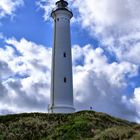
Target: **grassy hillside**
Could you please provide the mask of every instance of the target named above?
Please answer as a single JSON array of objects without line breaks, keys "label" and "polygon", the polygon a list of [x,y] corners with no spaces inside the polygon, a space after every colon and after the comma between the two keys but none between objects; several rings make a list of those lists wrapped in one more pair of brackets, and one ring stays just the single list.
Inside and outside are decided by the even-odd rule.
[{"label": "grassy hillside", "polygon": [[0,119],[0,140],[140,140],[140,125],[112,117],[106,114],[94,112],[95,111],[81,111],[83,112],[79,112],[72,114],[67,115],[57,114],[43,114],[37,113],[25,114],[13,115],[1,116]]}]

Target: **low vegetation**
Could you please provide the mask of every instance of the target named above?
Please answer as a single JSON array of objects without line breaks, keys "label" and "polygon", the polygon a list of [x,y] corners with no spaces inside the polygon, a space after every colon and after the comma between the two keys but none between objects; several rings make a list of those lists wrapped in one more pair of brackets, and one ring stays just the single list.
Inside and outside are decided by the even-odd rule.
[{"label": "low vegetation", "polygon": [[81,111],[83,112],[79,112],[72,114],[44,114],[40,113],[22,114],[13,115],[1,116],[0,119],[0,140],[140,140],[140,125],[109,116],[109,115],[92,111]]}]

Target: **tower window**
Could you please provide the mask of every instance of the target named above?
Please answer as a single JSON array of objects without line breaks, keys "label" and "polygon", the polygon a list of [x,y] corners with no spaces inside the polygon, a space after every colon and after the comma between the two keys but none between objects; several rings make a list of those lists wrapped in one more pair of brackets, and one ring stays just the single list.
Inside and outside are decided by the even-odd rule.
[{"label": "tower window", "polygon": [[64,83],[68,82],[67,81],[66,77],[64,77]]},{"label": "tower window", "polygon": [[59,21],[59,18],[57,18],[57,21]]},{"label": "tower window", "polygon": [[66,53],[64,51],[63,56],[66,57]]}]

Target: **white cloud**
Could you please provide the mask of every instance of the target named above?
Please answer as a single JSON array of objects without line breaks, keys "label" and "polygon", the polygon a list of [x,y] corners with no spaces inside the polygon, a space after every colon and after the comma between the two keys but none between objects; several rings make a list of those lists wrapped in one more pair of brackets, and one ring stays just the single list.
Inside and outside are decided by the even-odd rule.
[{"label": "white cloud", "polygon": [[98,48],[94,50],[92,46],[90,45],[88,45],[82,48],[78,46],[74,46],[73,51],[74,56],[73,59],[73,63],[76,63],[76,61],[83,61],[83,66],[77,67],[83,70],[85,70],[86,68],[87,71],[92,69],[97,75],[98,75],[102,74],[106,76],[103,78],[107,78],[110,83],[111,84],[120,87],[123,85],[125,86],[126,85],[125,76],[126,75],[130,77],[133,76],[137,75],[138,66],[134,64],[130,63],[126,61],[123,61],[119,63],[117,62],[113,62],[109,64],[108,59],[104,53],[103,49],[102,48]]},{"label": "white cloud", "polygon": [[[85,46],[82,48],[77,45],[73,47],[73,61],[75,65],[73,69],[74,69],[74,85],[75,101],[77,109],[89,109],[91,105],[92,106],[94,110],[105,112],[115,116],[135,121],[139,117],[138,112],[133,109],[137,106],[131,104],[131,108],[129,104],[128,106],[129,99],[126,98],[127,102],[123,102],[123,98],[125,95],[124,90],[128,85],[126,78],[127,76],[130,77],[137,75],[137,66],[131,63],[125,62],[116,63],[118,62],[108,63],[107,58],[104,53],[103,49],[99,48],[93,49],[94,48],[90,45]],[[82,60],[83,62],[80,66],[76,61],[78,62]]]},{"label": "white cloud", "polygon": [[28,41],[24,38],[19,41],[13,38],[5,40],[6,45],[4,46],[6,47],[0,49],[0,71],[1,75],[0,76],[1,90],[0,94],[2,95],[4,94],[3,98],[1,98],[1,103],[0,107],[4,107],[0,109],[3,110],[7,110],[11,112],[21,112],[28,111],[26,112],[37,111],[47,111],[47,104],[49,99],[50,83],[50,72],[51,48],[45,48],[44,46],[35,44],[35,43]]},{"label": "white cloud", "polygon": [[126,35],[132,31],[136,31],[137,28],[139,28],[139,22],[140,18],[139,11],[140,2],[137,0],[132,1],[126,0],[120,1],[122,0],[98,0],[100,1],[92,0],[90,1],[86,0],[82,1],[80,0],[76,0],[74,4],[74,8],[75,6],[79,11],[80,16],[82,23],[83,26],[92,29],[91,32],[93,31],[102,35],[108,35],[104,37]]},{"label": "white cloud", "polygon": [[[74,11],[79,12],[75,19],[80,24],[82,28],[86,29],[92,37],[97,37],[101,44],[108,53],[116,57],[116,62],[109,63],[107,56],[101,48],[94,49],[89,45],[82,48],[78,46],[74,46],[73,50],[74,78],[74,85],[76,104],[79,109],[80,106],[82,110],[85,106],[88,110],[90,105],[93,105],[93,108],[99,111],[103,111],[118,116],[132,120],[136,121],[140,120],[139,109],[140,105],[138,103],[139,98],[138,93],[139,90],[136,87],[135,92],[131,94],[132,97],[127,96],[124,89],[131,85],[131,77],[135,76],[139,76],[138,70],[140,66],[140,56],[139,58],[140,50],[140,8],[140,4],[139,0],[100,0],[69,0],[70,6]],[[48,20],[52,9],[56,0],[49,0],[41,6],[45,12],[44,19]]]},{"label": "white cloud", "polygon": [[140,56],[139,58],[140,50],[140,43],[138,42],[136,43],[130,45],[132,46],[127,45],[130,47],[126,47],[128,48],[121,50],[123,49],[115,49],[117,55],[120,59],[121,60],[125,60],[131,62],[140,66]]},{"label": "white cloud", "polygon": [[130,98],[130,103],[134,105],[137,112],[139,116],[139,118],[137,120],[140,124],[140,87],[139,87],[135,89],[134,92],[134,96],[131,100]]},{"label": "white cloud", "polygon": [[[93,105],[93,109],[131,120],[140,121],[139,87],[134,90],[134,97],[127,97],[124,92],[124,89],[128,87],[128,82],[126,78],[130,78],[138,75],[138,68],[140,63],[139,54],[139,19],[139,2],[136,0],[132,1],[124,0],[125,1],[117,0],[89,0],[77,0],[75,1],[69,0],[73,7],[80,11],[78,20],[82,26],[90,32],[90,34],[98,36],[103,44],[108,46],[108,50],[112,52],[113,51],[120,61],[118,62],[113,62],[109,63],[103,49],[99,47],[95,49],[90,45],[87,45],[81,48],[81,47],[77,45],[73,46],[72,52],[73,50],[74,92],[76,109],[90,109],[88,108]],[[41,111],[47,111],[47,104],[49,103],[50,91],[50,76],[51,48],[46,48],[43,46],[27,40],[23,38],[19,41],[14,38],[7,39],[0,34],[0,38],[5,39],[5,44],[4,48],[0,48],[0,92],[0,113]],[[18,6],[22,5],[22,1],[14,1],[10,0],[11,4],[6,8],[0,4],[0,14],[1,18],[7,15],[12,15]],[[55,0],[47,1],[41,0],[36,3],[45,10],[44,19],[48,20],[50,12],[54,5]],[[3,4],[7,4],[8,0],[3,2]]]},{"label": "white cloud", "polygon": [[38,7],[39,5],[39,8],[43,9],[45,11],[44,16],[44,20],[49,20],[50,18],[50,14],[52,10],[54,7],[56,0],[47,0],[49,1],[43,0],[38,0],[36,3]]},{"label": "white cloud", "polygon": [[104,45],[106,45],[109,52],[114,52],[114,54],[119,58],[117,59],[123,60],[130,61],[137,64],[140,64],[140,60],[137,56],[139,55],[140,29],[140,10],[139,8],[140,4],[139,0],[132,0],[134,1],[126,0],[96,0],[89,0],[91,1],[85,0],[76,0],[73,5],[79,12],[80,24],[81,24],[83,28],[87,29],[91,35],[99,37],[100,42]]},{"label": "white cloud", "polygon": [[[0,88],[0,102],[0,113],[27,112],[39,111],[47,112],[47,106],[49,102],[50,92],[50,75],[51,53],[52,49],[35,43],[27,40],[23,38],[19,41],[14,38],[10,38],[5,40],[5,47],[0,49]],[[117,63],[109,63],[107,58],[102,48],[98,48],[94,49],[91,45],[87,45],[81,48],[80,46],[76,45],[72,48],[73,55],[74,89],[75,105],[77,110],[85,109],[89,109],[92,105],[94,110],[105,112],[113,115],[131,120],[136,120],[139,116],[138,112],[134,108],[138,107],[138,104],[127,104],[134,98],[129,98],[125,96],[123,89],[127,87],[127,82],[126,77],[131,77],[137,74],[138,67],[134,64],[124,61]]]},{"label": "white cloud", "polygon": [[[55,8],[55,3],[59,0],[37,0],[36,5],[43,10],[44,10],[44,16],[43,14],[44,20],[50,20],[51,18],[50,17],[52,9]],[[73,5],[72,4],[74,0],[69,0],[68,3],[69,1],[69,5]],[[72,22],[75,22],[77,20],[74,18],[72,18]]]},{"label": "white cloud", "polygon": [[[111,53],[113,52],[116,57],[120,60],[128,61],[136,64],[140,64],[139,54],[140,30],[140,4],[139,0],[132,0],[134,1],[126,0],[89,0],[68,0],[69,4],[73,11],[78,11],[78,15],[73,14],[77,17],[73,19],[78,21],[84,29],[88,30],[90,35],[94,37],[98,37],[100,43],[106,46],[107,46],[107,50]],[[57,0],[47,0],[49,1],[42,0],[38,0],[38,4],[45,12],[44,17],[47,21],[50,17],[50,13],[54,5]]]},{"label": "white cloud", "polygon": [[0,19],[6,16],[13,16],[16,9],[24,4],[23,0],[1,0],[0,3]]}]

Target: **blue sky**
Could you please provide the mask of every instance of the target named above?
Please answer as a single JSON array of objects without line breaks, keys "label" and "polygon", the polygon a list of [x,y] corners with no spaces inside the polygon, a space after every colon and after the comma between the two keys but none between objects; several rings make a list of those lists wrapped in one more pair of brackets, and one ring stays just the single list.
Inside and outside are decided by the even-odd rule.
[{"label": "blue sky", "polygon": [[[125,0],[101,0],[100,2],[95,0],[69,0],[69,7],[73,10],[74,16],[71,22],[71,26],[73,73],[74,99],[76,110],[88,110],[91,105],[94,110],[107,113],[114,116],[134,121],[140,122],[140,56],[140,24],[139,10],[140,2],[136,0],[132,2]],[[50,82],[51,60],[51,56],[53,40],[53,21],[50,17],[50,13],[55,4],[56,0],[34,0],[30,1],[26,0],[1,0],[0,7],[0,97],[0,113],[4,114],[26,112],[47,112],[47,108],[50,98]]]},{"label": "blue sky", "polygon": [[37,43],[43,44],[49,46],[51,46],[52,34],[52,27],[50,22],[44,22],[43,17],[40,15],[43,15],[43,11],[39,10],[37,6],[36,5],[35,1],[25,1],[24,6],[21,7],[23,8],[18,9],[18,11],[13,19],[10,20],[9,17],[7,17],[3,19],[2,20],[1,32],[6,36],[9,37],[13,36],[19,39],[23,37],[24,37],[29,40],[34,41]]},{"label": "blue sky", "polygon": [[[36,3],[36,0],[32,0],[34,1],[25,1],[23,6],[21,7],[23,8],[18,9],[18,12],[10,21],[9,17],[3,18],[1,22],[2,22],[1,31],[6,37],[10,37],[13,36],[19,39],[23,37],[24,37],[29,40],[35,42],[39,44],[42,44],[46,46],[52,46],[53,28],[52,23],[53,21],[50,16],[50,20],[45,22],[43,18],[43,14],[44,14],[43,10],[40,10]],[[94,41],[90,36],[86,30],[81,30],[81,28],[79,28],[79,24],[77,23],[76,25],[72,25],[72,43],[75,44],[79,44],[82,46],[83,46],[88,43],[86,42],[97,44],[94,46],[98,46],[97,45],[98,40]]]}]

